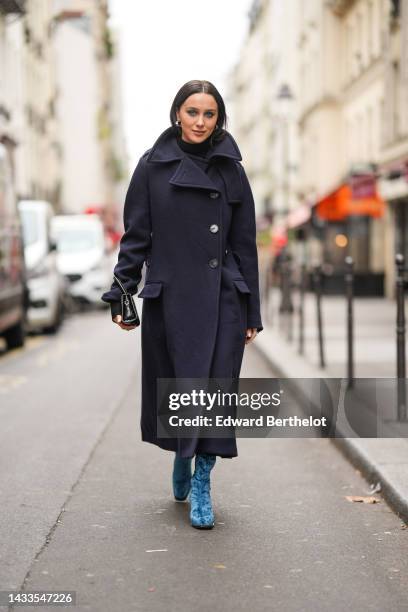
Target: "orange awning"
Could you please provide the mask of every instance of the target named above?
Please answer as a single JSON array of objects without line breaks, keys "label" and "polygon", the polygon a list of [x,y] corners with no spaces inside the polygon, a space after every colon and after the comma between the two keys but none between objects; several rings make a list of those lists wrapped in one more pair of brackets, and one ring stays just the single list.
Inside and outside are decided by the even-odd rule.
[{"label": "orange awning", "polygon": [[353,198],[351,188],[348,184],[344,184],[317,203],[316,208],[316,212],[319,217],[326,220],[331,221],[343,220],[352,215],[365,215],[375,217],[379,217],[383,216],[385,208],[385,204],[382,198],[376,192],[373,196],[360,198]]}]

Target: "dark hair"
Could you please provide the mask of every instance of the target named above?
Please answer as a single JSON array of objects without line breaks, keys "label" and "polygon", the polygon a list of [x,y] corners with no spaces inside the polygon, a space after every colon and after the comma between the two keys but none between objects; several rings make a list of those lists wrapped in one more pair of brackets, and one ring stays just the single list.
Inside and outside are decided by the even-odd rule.
[{"label": "dark hair", "polygon": [[185,100],[191,95],[197,93],[206,93],[212,95],[216,101],[218,109],[218,117],[217,122],[218,128],[215,128],[211,137],[211,142],[214,144],[222,140],[225,136],[225,132],[227,125],[227,118],[225,106],[223,99],[219,92],[211,82],[204,80],[190,80],[181,87],[174,98],[170,111],[170,120],[176,134],[181,133],[181,128],[176,124],[177,118],[176,111],[180,109]]}]

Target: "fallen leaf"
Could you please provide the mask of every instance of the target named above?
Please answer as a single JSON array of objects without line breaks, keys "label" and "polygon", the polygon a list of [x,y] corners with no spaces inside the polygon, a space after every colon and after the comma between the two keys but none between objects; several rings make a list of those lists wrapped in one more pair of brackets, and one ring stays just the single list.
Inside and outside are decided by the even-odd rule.
[{"label": "fallen leaf", "polygon": [[153,592],[157,589],[154,587],[149,587],[148,590],[148,592]]},{"label": "fallen leaf", "polygon": [[346,499],[351,502],[360,502],[373,504],[378,503],[381,501],[372,496],[346,496]]},{"label": "fallen leaf", "polygon": [[214,564],[213,567],[219,569],[225,569],[226,567],[225,565],[218,563],[219,564]]}]

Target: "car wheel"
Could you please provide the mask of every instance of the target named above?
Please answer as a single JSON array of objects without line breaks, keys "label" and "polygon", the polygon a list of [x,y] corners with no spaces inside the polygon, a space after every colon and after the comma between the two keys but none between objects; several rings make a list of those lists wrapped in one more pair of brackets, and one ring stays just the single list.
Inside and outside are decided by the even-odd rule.
[{"label": "car wheel", "polygon": [[4,336],[7,346],[9,350],[16,348],[23,347],[25,340],[25,333],[24,324],[21,320],[19,323],[10,328],[5,332],[4,331]]}]

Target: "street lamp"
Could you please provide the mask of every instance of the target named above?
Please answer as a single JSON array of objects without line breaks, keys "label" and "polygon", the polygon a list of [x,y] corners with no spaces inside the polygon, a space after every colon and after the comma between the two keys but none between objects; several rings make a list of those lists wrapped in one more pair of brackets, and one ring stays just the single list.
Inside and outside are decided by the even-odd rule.
[{"label": "street lamp", "polygon": [[[289,204],[290,200],[290,173],[291,169],[290,162],[290,137],[289,110],[291,102],[295,99],[291,89],[287,83],[283,83],[278,90],[277,99],[279,103],[281,120],[283,129],[282,131],[283,165],[283,182],[282,186],[283,198],[283,206],[280,211],[282,217],[288,214],[290,208]],[[289,318],[288,323],[288,339],[292,340],[292,320],[293,306],[291,294],[291,266],[289,254],[287,255],[281,270],[282,280],[281,287],[282,291],[280,308],[280,312],[287,313]]]},{"label": "street lamp", "polygon": [[277,96],[281,110],[281,116],[283,127],[283,175],[284,181],[283,185],[284,201],[284,207],[281,213],[286,213],[289,211],[290,185],[290,172],[291,168],[290,163],[290,152],[289,111],[290,103],[294,100],[294,96],[288,84],[284,83],[279,89]]}]

